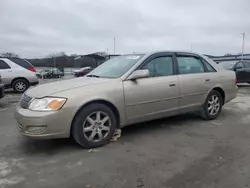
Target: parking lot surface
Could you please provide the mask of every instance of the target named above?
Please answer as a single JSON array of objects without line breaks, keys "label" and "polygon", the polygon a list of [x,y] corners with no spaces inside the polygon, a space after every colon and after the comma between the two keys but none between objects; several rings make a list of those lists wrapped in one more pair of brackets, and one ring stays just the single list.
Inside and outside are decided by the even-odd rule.
[{"label": "parking lot surface", "polygon": [[250,186],[250,112],[250,86],[239,87],[238,97],[233,101],[225,105],[219,119],[211,121],[204,121],[195,115],[189,114],[130,126],[123,129],[121,139],[106,146],[91,150],[87,150],[80,147],[71,139],[43,140],[31,140],[20,135],[16,129],[13,115],[16,103],[20,96],[7,91],[6,99],[0,102],[0,188],[14,187],[21,188],[42,188],[46,187],[53,188],[76,187],[87,188],[134,188],[138,187],[149,188],[211,188],[224,187],[241,188]]}]

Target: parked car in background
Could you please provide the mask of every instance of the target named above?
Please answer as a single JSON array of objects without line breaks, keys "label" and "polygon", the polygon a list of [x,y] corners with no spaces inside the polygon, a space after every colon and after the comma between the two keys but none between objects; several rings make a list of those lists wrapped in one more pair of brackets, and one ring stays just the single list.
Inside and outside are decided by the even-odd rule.
[{"label": "parked car in background", "polygon": [[93,68],[89,67],[85,67],[83,68],[79,69],[81,70],[77,70],[73,71],[74,76],[78,77],[83,76],[87,74],[93,70]]},{"label": "parked car in background", "polygon": [[88,148],[97,147],[108,143],[114,133],[116,128],[121,128],[125,126],[137,123],[194,111],[198,111],[203,118],[207,120],[216,119],[219,115],[224,104],[236,97],[237,93],[237,87],[235,83],[235,73],[218,67],[216,63],[204,56],[193,53],[163,51],[143,54],[132,54],[115,57],[107,61],[82,78],[66,80],[59,82],[41,85],[30,90],[25,93],[16,109],[15,117],[18,123],[17,127],[22,134],[29,137],[42,139],[55,138],[63,138],[72,136],[77,143],[84,147]]},{"label": "parked car in background", "polygon": [[60,69],[54,68],[52,69],[47,69],[42,71],[38,73],[37,72],[37,77],[40,78],[48,79],[51,78],[60,78],[64,76],[64,73],[59,70]]},{"label": "parked car in background", "polygon": [[0,74],[0,99],[4,97],[4,84],[2,84],[2,79]]},{"label": "parked car in background", "polygon": [[231,70],[235,72],[236,73],[237,83],[249,83],[250,85],[250,61],[242,60],[244,61],[233,61],[229,62],[225,61],[226,62],[220,62],[219,65],[224,68],[228,70]]},{"label": "parked car in background", "polygon": [[22,93],[26,91],[30,86],[37,85],[38,83],[38,79],[36,76],[36,71],[35,69],[27,60],[18,58],[0,58],[0,73],[2,77],[2,83],[4,84],[5,88],[13,88],[14,92]]}]

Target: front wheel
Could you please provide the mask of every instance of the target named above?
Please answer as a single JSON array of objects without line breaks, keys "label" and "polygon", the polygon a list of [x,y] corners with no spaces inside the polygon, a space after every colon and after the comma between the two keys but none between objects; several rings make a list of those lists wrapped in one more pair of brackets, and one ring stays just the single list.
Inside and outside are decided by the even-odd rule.
[{"label": "front wheel", "polygon": [[201,113],[202,118],[204,118],[206,120],[211,120],[216,119],[219,115],[221,111],[223,103],[223,100],[221,95],[218,91],[212,90],[209,94],[202,108]]},{"label": "front wheel", "polygon": [[94,103],[87,106],[80,111],[76,116],[73,123],[72,132],[73,137],[76,142],[85,148],[93,148],[101,146],[107,144],[113,135],[115,131],[117,122],[116,118],[112,110],[107,106],[103,104]]}]

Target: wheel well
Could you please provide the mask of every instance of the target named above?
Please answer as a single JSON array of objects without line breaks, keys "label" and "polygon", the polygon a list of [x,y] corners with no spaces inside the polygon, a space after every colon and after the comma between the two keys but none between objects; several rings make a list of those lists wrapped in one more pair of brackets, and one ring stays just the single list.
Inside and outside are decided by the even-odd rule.
[{"label": "wheel well", "polygon": [[28,84],[30,84],[28,80],[26,78],[22,77],[17,77],[19,78],[14,78],[11,83],[11,86],[13,86],[13,82],[16,80],[21,79],[25,80]]},{"label": "wheel well", "polygon": [[217,88],[212,89],[220,93],[223,99],[223,105],[225,101],[225,94],[224,90],[219,87],[215,87]]},{"label": "wheel well", "polygon": [[121,126],[120,125],[120,115],[116,107],[111,103],[107,101],[103,100],[95,100],[97,101],[92,101],[83,105],[80,109],[79,108],[76,114],[75,114],[71,124],[71,127],[70,134],[72,130],[73,121],[74,123],[75,118],[82,109],[87,107],[89,105],[97,103],[101,104],[100,103],[105,105],[109,107],[113,112],[117,120],[117,127]]}]

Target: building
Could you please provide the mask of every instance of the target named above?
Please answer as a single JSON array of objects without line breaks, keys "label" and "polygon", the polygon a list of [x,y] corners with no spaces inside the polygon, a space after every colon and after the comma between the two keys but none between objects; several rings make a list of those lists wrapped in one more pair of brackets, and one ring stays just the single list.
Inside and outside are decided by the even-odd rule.
[{"label": "building", "polygon": [[98,66],[104,62],[114,57],[119,56],[118,54],[116,55],[109,54],[105,52],[97,52],[93,53],[84,55],[81,55],[75,58],[74,68],[75,67],[82,67],[89,66],[93,68],[97,67]]},{"label": "building", "polygon": [[[208,57],[218,63],[224,61],[222,62],[226,61],[230,61],[230,62],[234,61],[238,61],[242,60],[242,55],[240,54],[236,55],[229,55],[219,56],[205,55]],[[249,60],[250,62],[250,54],[243,54],[243,59],[245,60]]]}]

